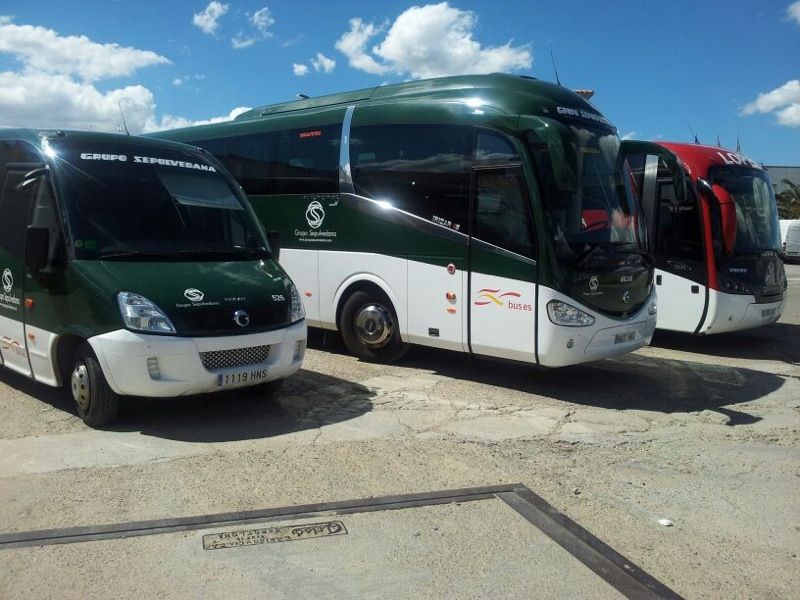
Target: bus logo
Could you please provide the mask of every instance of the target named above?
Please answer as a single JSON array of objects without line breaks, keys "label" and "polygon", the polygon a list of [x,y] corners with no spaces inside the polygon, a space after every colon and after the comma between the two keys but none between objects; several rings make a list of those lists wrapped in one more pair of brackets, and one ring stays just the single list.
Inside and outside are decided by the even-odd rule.
[{"label": "bus logo", "polygon": [[204,297],[204,293],[197,289],[193,288],[185,289],[184,295],[187,299],[194,303],[194,302],[198,302],[202,301]]},{"label": "bus logo", "polygon": [[622,299],[623,303],[627,304],[629,303],[631,299],[631,295],[630,291],[625,291],[622,297]]},{"label": "bus logo", "polygon": [[312,229],[318,229],[322,224],[325,217],[325,212],[319,201],[312,201],[308,206],[305,215],[307,222]]},{"label": "bus logo", "polygon": [[233,319],[236,324],[241,327],[245,327],[249,325],[250,321],[250,317],[249,317],[248,313],[243,310],[237,310],[234,314]]},{"label": "bus logo", "polygon": [[5,293],[10,293],[13,286],[13,276],[11,270],[7,267],[2,274],[2,283]]},{"label": "bus logo", "polygon": [[596,292],[599,286],[599,280],[597,275],[594,275],[590,278],[589,283],[589,288],[591,292]]},{"label": "bus logo", "polygon": [[525,304],[520,300],[521,296],[520,292],[511,291],[500,293],[500,290],[495,288],[484,288],[479,291],[473,305],[480,306],[492,305],[503,306],[510,310],[532,312],[534,307],[530,304]]}]

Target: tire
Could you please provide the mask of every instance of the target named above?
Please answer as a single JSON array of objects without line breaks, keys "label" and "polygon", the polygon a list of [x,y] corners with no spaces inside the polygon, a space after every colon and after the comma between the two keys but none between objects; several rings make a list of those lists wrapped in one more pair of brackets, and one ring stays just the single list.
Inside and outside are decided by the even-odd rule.
[{"label": "tire", "polygon": [[391,302],[384,294],[362,291],[356,291],[348,298],[343,307],[339,324],[340,333],[347,348],[352,354],[366,361],[382,363],[390,363],[399,359],[408,351],[410,345],[402,342],[398,328],[398,321],[396,312]]},{"label": "tire", "polygon": [[69,375],[69,384],[73,399],[76,403],[78,415],[89,427],[101,427],[113,421],[118,411],[120,397],[109,386],[95,355],[90,346],[83,344],[76,350],[71,371]]}]

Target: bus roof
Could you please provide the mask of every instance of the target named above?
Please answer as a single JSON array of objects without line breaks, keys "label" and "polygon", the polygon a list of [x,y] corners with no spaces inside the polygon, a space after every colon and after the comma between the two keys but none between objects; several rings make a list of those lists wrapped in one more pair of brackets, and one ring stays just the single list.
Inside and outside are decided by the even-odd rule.
[{"label": "bus roof", "polygon": [[[39,148],[43,139],[75,139],[87,142],[114,142],[145,145],[149,147],[178,147],[187,148],[186,144],[149,137],[145,137],[114,133],[109,133],[92,131],[26,128],[18,128],[0,127],[0,140],[24,140]],[[201,150],[196,147],[192,147],[193,150]]]},{"label": "bus roof", "polygon": [[331,107],[355,105],[379,105],[397,101],[426,103],[447,102],[458,102],[508,115],[533,115],[558,117],[558,109],[568,109],[571,115],[581,110],[589,115],[596,124],[612,127],[590,103],[572,90],[547,82],[540,81],[531,77],[496,73],[485,75],[470,75],[434,78],[376,87],[311,98],[306,98],[255,108],[239,115],[232,121],[196,126],[177,131],[201,131],[211,137],[218,135],[233,124],[243,125],[274,116]]},{"label": "bus roof", "polygon": [[687,169],[689,175],[693,177],[706,177],[710,168],[716,166],[736,166],[754,168],[763,170],[763,167],[740,153],[715,146],[687,143],[665,142],[656,142],[660,145],[668,149],[680,158]]}]

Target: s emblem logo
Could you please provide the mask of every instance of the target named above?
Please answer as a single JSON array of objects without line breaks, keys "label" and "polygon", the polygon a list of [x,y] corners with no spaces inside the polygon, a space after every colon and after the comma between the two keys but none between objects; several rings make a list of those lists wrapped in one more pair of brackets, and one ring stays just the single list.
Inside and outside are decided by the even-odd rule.
[{"label": "s emblem logo", "polygon": [[184,295],[189,301],[193,302],[198,302],[202,301],[204,297],[204,293],[199,290],[195,288],[189,288],[185,290]]},{"label": "s emblem logo", "polygon": [[308,206],[305,215],[309,226],[313,229],[318,229],[322,224],[325,217],[325,212],[319,201],[312,201]]},{"label": "s emblem logo", "polygon": [[249,325],[250,321],[249,315],[243,310],[237,310],[234,314],[233,319],[236,324],[241,327],[245,327]]},{"label": "s emblem logo", "polygon": [[5,268],[2,274],[2,282],[3,288],[6,293],[10,293],[13,286],[13,276],[11,271],[9,268]]},{"label": "s emblem logo", "polygon": [[590,278],[589,283],[589,287],[590,291],[594,292],[598,290],[599,284],[598,276],[594,275]]}]

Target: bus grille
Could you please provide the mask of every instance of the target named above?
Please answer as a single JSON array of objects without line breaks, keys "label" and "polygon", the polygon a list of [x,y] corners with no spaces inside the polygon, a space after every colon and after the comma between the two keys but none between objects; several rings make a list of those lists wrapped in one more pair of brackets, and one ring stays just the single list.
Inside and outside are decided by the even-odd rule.
[{"label": "bus grille", "polygon": [[270,345],[259,346],[216,351],[200,352],[200,357],[205,370],[212,371],[233,368],[262,363],[268,358],[270,351]]}]

